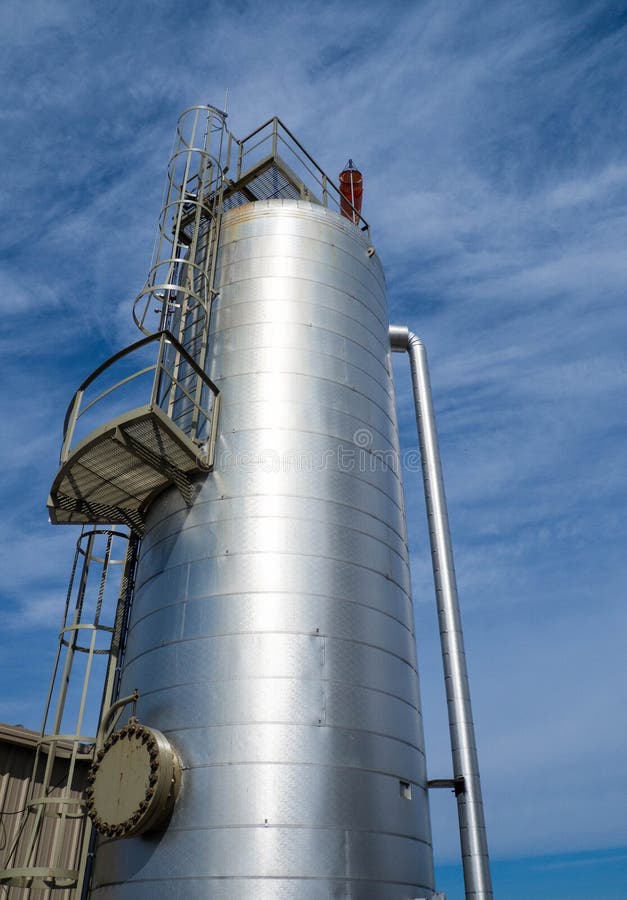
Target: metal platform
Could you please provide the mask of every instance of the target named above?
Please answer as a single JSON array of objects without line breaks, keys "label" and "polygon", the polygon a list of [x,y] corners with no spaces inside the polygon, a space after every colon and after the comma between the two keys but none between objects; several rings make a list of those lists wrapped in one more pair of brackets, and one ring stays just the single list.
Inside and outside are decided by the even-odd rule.
[{"label": "metal platform", "polygon": [[[273,117],[240,141],[231,137],[228,161],[232,168],[227,168],[222,201],[224,211],[255,200],[281,199],[303,199],[341,212],[342,206],[342,196],[336,184],[325,173],[297,139],[278,118]],[[364,232],[370,228],[361,214],[354,210],[354,220]]]},{"label": "metal platform", "polygon": [[301,179],[291,171],[284,161],[277,157],[269,156],[259,162],[236,181],[229,181],[224,191],[223,205],[225,210],[251,202],[270,199],[306,199],[318,204],[322,201],[309,190]]},{"label": "metal platform", "polygon": [[124,524],[136,531],[142,531],[142,511],[152,496],[171,484],[175,484],[187,502],[191,502],[191,483],[188,476],[199,469],[199,448],[182,433],[160,409],[146,406],[137,409],[108,423],[80,444],[59,471],[52,486],[49,502],[50,518],[54,524]]},{"label": "metal platform", "polygon": [[[155,495],[170,485],[176,486],[187,503],[192,502],[192,475],[212,468],[219,401],[218,390],[170,333],[162,332],[140,341],[108,360],[81,385],[68,409],[60,468],[53,482],[48,503],[51,522],[55,524],[123,524],[142,535],[144,510]],[[89,432],[75,447],[71,445],[76,426],[81,416],[119,388],[130,384],[135,378],[154,371],[150,402],[115,416]],[[154,340],[159,340],[159,352],[156,364],[142,368],[103,391],[81,409],[85,391],[112,365]],[[213,400],[207,410],[204,387]]]}]

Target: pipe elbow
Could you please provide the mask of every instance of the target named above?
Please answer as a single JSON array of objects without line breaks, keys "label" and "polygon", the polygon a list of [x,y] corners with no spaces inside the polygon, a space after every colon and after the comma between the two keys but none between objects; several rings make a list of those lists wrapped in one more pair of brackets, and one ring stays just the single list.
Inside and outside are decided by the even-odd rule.
[{"label": "pipe elbow", "polygon": [[422,346],[422,340],[406,326],[391,325],[389,328],[389,335],[390,347],[393,352],[408,352],[410,349]]},{"label": "pipe elbow", "polygon": [[424,345],[420,337],[413,332],[410,331],[408,336],[407,349],[409,351],[413,349],[424,348]]},{"label": "pipe elbow", "polygon": [[410,333],[407,326],[390,325],[389,330],[389,339],[392,352],[407,352]]}]

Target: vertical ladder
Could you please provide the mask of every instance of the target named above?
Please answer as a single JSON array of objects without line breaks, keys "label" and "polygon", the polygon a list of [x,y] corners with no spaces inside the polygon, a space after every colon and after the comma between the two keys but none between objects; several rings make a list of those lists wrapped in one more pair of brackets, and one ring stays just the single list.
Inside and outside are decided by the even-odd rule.
[{"label": "vertical ladder", "polygon": [[95,737],[86,732],[97,728],[92,711],[108,707],[117,689],[117,681],[133,584],[137,539],[117,530],[89,529],[82,532],[77,542],[50,686],[24,810],[7,845],[8,851],[0,873],[0,884],[8,886],[8,897],[21,895],[22,891],[13,892],[14,888],[72,889],[80,887],[91,827],[86,815],[82,795],[87,766],[93,760]]}]

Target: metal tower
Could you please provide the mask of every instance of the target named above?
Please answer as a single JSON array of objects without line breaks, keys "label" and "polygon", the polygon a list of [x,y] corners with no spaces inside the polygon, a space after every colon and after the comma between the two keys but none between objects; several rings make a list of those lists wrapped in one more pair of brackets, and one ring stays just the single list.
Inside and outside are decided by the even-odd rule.
[{"label": "metal tower", "polygon": [[[226,129],[226,113],[209,106],[189,109],[179,119],[152,264],[132,314],[144,337],[103,364],[81,384],[66,415],[61,461],[48,501],[52,522],[127,526],[139,546],[131,602],[125,603],[125,651],[114,696],[109,690],[93,754],[85,807],[99,836],[86,890],[93,899],[329,900],[405,900],[435,897],[428,799],[428,787],[452,786],[458,798],[467,898],[492,898],[470,700],[426,361],[420,342],[404,328],[389,328],[383,270],[354,194],[357,171],[350,168],[350,196],[337,187],[278,119],[272,119],[240,141]],[[451,726],[454,778],[428,783],[425,764],[391,351],[409,351],[416,400]]]}]

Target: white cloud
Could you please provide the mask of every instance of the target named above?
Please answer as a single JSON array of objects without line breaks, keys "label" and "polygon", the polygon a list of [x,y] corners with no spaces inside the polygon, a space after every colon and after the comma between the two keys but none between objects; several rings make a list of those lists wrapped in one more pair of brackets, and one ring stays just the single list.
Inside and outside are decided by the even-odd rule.
[{"label": "white cloud", "polygon": [[[614,713],[623,703],[621,650],[626,622],[613,598],[621,596],[625,532],[624,385],[627,367],[625,239],[627,235],[624,32],[604,24],[606,4],[569,4],[365,3],[358,10],[339,2],[292,7],[279,17],[243,3],[182,18],[141,1],[117,17],[77,2],[20,4],[6,0],[0,14],[9,43],[0,63],[5,93],[0,110],[4,144],[2,306],[4,519],[0,534],[6,598],[2,612],[16,637],[49,631],[52,646],[76,535],[47,526],[44,505],[56,462],[63,414],[75,388],[97,362],[138,336],[130,323],[130,303],[146,275],[176,114],[188,103],[221,102],[228,86],[231,127],[239,137],[277,113],[333,176],[352,155],[366,174],[365,210],[387,273],[393,317],[421,332],[429,351],[467,637],[492,845],[498,855],[609,845],[622,838],[618,788],[626,774],[618,748],[626,736]],[[447,740],[420,483],[414,474],[406,483],[414,556],[413,572],[433,775],[446,774]],[[456,854],[454,800],[434,799],[439,852]],[[404,441],[416,441],[405,360],[398,360],[397,390]],[[9,698],[0,714],[21,722]],[[38,724],[28,691],[23,706]]]}]

